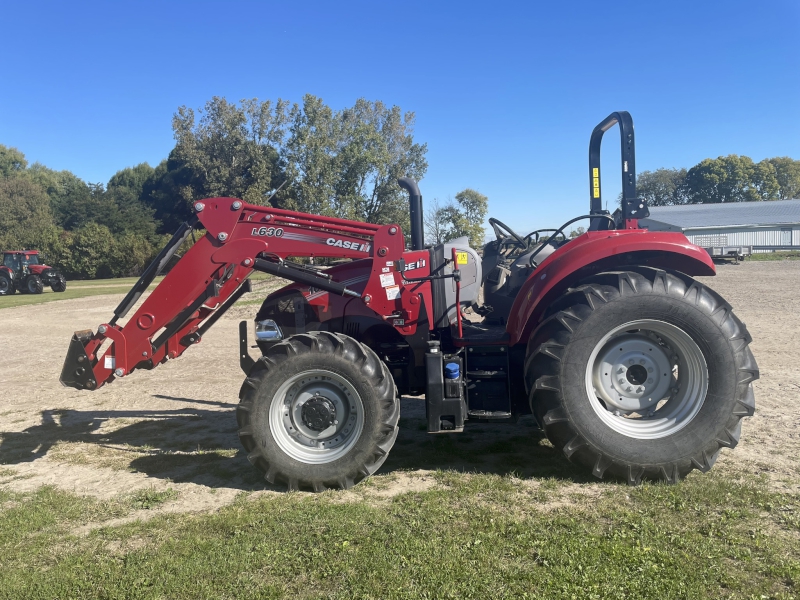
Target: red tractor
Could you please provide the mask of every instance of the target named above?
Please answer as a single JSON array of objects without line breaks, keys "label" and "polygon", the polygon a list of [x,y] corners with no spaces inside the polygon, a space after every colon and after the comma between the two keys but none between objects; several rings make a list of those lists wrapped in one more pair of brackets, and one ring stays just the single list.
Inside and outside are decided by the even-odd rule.
[{"label": "red tractor", "polygon": [[[709,255],[678,233],[649,232],[637,223],[649,212],[636,196],[633,122],[627,112],[615,112],[598,125],[591,135],[589,169],[590,212],[552,230],[537,230],[522,236],[496,219],[489,219],[497,237],[478,252],[464,238],[433,246],[424,246],[421,196],[415,181],[404,177],[398,183],[410,193],[411,247],[397,224],[377,225],[248,204],[233,198],[209,198],[195,203],[193,216],[178,231],[104,325],[74,334],[61,376],[62,384],[90,391],[139,369],[151,369],[200,342],[204,334],[249,287],[248,276],[256,269],[294,282],[267,297],[256,316],[255,337],[263,356],[251,359],[246,321],[240,324],[240,362],[245,374],[237,410],[240,437],[249,459],[269,481],[297,489],[347,488],[378,470],[397,438],[401,394],[424,394],[429,433],[459,433],[471,421],[505,422],[531,412],[555,447],[598,477],[613,476],[634,485],[645,479],[675,482],[694,469],[709,470],[723,448],[737,445],[742,418],[754,414],[753,381],[759,377],[747,330],[723,298],[691,277],[716,273]],[[622,142],[622,203],[613,216],[601,209],[600,148],[603,133],[618,123]],[[119,323],[193,230],[203,228],[207,233],[186,253],[124,325]],[[326,269],[290,261],[290,257],[332,257],[352,260]],[[562,235],[567,226],[580,219],[589,219],[589,230],[573,240]],[[464,320],[463,310],[484,315],[480,323]],[[99,351],[105,340],[113,341],[102,356]]]},{"label": "red tractor", "polygon": [[45,285],[49,285],[54,292],[64,292],[66,288],[66,279],[59,271],[45,264],[40,263],[40,255],[38,251],[32,250],[22,251],[4,251],[3,256],[3,262],[0,266],[0,296],[12,294],[17,290],[21,293],[42,294]]}]

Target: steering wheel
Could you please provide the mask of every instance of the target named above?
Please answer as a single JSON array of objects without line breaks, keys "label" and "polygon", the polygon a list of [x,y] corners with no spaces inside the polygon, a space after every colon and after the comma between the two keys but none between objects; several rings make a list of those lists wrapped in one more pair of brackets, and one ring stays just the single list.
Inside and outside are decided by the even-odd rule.
[{"label": "steering wheel", "polygon": [[501,243],[509,238],[513,238],[513,242],[523,248],[527,248],[528,244],[515,232],[507,225],[494,218],[489,218],[488,222],[492,227],[497,238]]}]

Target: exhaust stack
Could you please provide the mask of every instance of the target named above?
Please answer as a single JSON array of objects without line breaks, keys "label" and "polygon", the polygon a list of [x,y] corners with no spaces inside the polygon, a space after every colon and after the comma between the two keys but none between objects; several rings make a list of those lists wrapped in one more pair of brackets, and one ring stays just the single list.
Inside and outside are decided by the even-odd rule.
[{"label": "exhaust stack", "polygon": [[411,235],[411,250],[420,250],[424,249],[424,235],[423,214],[422,197],[416,181],[412,178],[408,177],[398,178],[398,185],[409,192]]}]

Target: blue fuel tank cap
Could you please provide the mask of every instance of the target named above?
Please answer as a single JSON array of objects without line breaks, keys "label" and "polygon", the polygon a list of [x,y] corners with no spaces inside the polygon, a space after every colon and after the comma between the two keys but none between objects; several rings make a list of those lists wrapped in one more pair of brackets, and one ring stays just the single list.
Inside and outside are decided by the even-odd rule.
[{"label": "blue fuel tank cap", "polygon": [[445,378],[450,379],[458,379],[460,375],[460,368],[458,363],[447,363],[444,368]]}]

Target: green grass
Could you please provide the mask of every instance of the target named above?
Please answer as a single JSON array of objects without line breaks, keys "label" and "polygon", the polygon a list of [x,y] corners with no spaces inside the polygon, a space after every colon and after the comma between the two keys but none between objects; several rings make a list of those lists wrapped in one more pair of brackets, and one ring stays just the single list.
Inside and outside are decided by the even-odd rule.
[{"label": "green grass", "polygon": [[745,260],[752,261],[766,261],[789,260],[800,260],[800,251],[774,251],[776,252],[762,253],[754,253]]},{"label": "green grass", "polygon": [[[46,286],[44,292],[36,295],[15,293],[14,295],[0,296],[0,309],[28,305],[45,303],[54,301],[88,297],[100,295],[117,294],[125,294],[139,280],[135,277],[95,280],[71,280],[67,282],[67,288],[66,292],[56,293]],[[275,278],[271,275],[260,273],[253,273],[250,278],[253,282],[256,291],[265,283]],[[252,300],[244,300],[237,303],[239,305],[262,304],[263,297]],[[162,276],[155,279],[153,283],[147,288],[151,291],[164,278]]]},{"label": "green grass", "polygon": [[719,474],[693,476],[678,486],[644,485],[634,489],[612,483],[590,489],[556,479],[530,482],[506,476],[438,472],[438,486],[424,492],[409,492],[387,500],[370,495],[373,485],[358,486],[352,493],[241,495],[235,503],[213,514],[171,514],[111,527],[96,527],[87,533],[86,522],[113,518],[133,509],[123,501],[101,502],[45,488],[30,494],[0,493],[0,596],[11,598],[522,598],[794,598],[800,593],[800,498],[769,491],[763,479],[730,480]]},{"label": "green grass", "polygon": [[[47,286],[42,294],[21,294],[17,292],[13,295],[0,296],[0,309],[28,305],[45,303],[54,301],[88,297],[92,296],[114,294],[125,294],[134,285],[138,278],[121,278],[117,279],[87,280],[67,281],[67,291],[59,293],[54,292]],[[148,289],[152,289],[163,278],[159,277]]]},{"label": "green grass", "polygon": [[130,495],[129,501],[132,506],[137,509],[145,509],[150,510],[168,501],[177,497],[177,492],[171,488],[159,491],[152,487],[139,490]]}]

